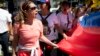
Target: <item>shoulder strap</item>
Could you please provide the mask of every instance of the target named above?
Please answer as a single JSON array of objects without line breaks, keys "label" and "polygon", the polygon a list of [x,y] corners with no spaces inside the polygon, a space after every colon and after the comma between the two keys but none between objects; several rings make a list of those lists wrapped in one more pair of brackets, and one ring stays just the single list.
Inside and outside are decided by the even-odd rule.
[{"label": "shoulder strap", "polygon": [[46,19],[53,13],[50,13],[46,16],[48,17],[43,18],[41,14],[42,13],[39,13],[42,19],[41,20],[44,26],[48,26],[48,21]]},{"label": "shoulder strap", "polygon": [[51,11],[45,18],[43,18],[41,13],[38,14],[40,15],[42,19],[46,20],[52,13]]},{"label": "shoulder strap", "polygon": [[69,20],[69,16],[67,12],[67,20],[68,24],[67,22],[67,28],[69,25],[70,21]]}]

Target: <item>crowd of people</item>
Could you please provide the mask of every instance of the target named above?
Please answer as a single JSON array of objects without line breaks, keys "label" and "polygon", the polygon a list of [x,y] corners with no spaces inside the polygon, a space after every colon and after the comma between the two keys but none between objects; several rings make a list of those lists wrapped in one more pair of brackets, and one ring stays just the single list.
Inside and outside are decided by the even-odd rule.
[{"label": "crowd of people", "polygon": [[[13,37],[11,44],[12,44],[12,56],[100,56],[100,23],[99,25],[100,19],[100,1],[98,0],[91,0],[90,3],[85,3],[87,4],[81,7],[75,7],[73,8],[68,1],[61,1],[59,5],[60,5],[59,10],[55,11],[56,12],[51,12],[50,9],[51,8],[50,1],[48,0],[47,2],[46,0],[44,1],[40,0],[42,1],[39,1],[38,8],[37,7],[34,2],[30,1],[23,1],[20,5],[19,10],[15,16],[12,15],[7,11],[1,8],[0,9],[0,44],[2,45],[2,49],[4,56],[10,56],[9,53],[8,47],[9,45],[9,38],[11,38]],[[52,55],[52,53],[54,53],[57,55]],[[53,52],[56,51],[58,52]],[[39,10],[37,9],[39,8]],[[13,21],[13,25],[12,23]]]}]

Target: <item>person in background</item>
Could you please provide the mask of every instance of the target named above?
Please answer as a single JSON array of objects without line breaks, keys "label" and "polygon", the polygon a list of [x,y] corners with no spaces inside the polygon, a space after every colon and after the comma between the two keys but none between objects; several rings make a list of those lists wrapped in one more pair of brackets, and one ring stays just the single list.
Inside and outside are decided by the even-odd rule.
[{"label": "person in background", "polygon": [[[60,25],[61,28],[66,35],[71,36],[70,31],[72,30],[72,26],[74,17],[70,9],[70,3],[67,1],[63,1],[61,2],[60,3],[60,11],[57,15]],[[63,54],[61,51],[57,54],[59,54],[59,56],[63,55],[68,56],[67,54]],[[62,40],[62,36],[63,35],[59,34],[59,41]]]},{"label": "person in background", "polygon": [[12,23],[11,16],[12,16],[7,10],[0,8],[0,43],[2,47],[3,55],[5,56],[9,56],[9,48],[8,50],[9,44],[9,37],[12,36],[13,36],[12,27]]},{"label": "person in background", "polygon": [[[44,35],[51,41],[55,43],[59,42],[58,41],[58,32],[59,32],[64,36],[62,37],[66,37],[66,33],[65,35],[62,30],[61,31],[60,26],[55,12],[50,12],[50,6],[51,8],[50,4],[50,1],[40,1],[41,3],[39,9],[40,7],[40,11],[37,16],[38,19],[41,20],[44,26]],[[40,43],[41,45],[41,49],[42,47],[45,52],[45,55],[47,56],[51,56],[52,54],[51,55],[52,49],[50,49],[46,46],[49,46],[44,44],[46,43]],[[56,53],[55,52],[55,54],[56,54]]]},{"label": "person in background", "polygon": [[[24,2],[23,2],[20,8],[20,12],[17,14],[16,18],[17,20],[14,25],[14,39],[12,43],[13,47],[12,46],[13,53],[12,51],[12,56],[41,56],[40,45],[39,44],[39,40],[43,41],[43,42],[47,43],[47,44],[57,48],[59,47],[57,45],[53,43],[44,36],[43,31],[43,26],[40,20],[37,19],[36,16],[38,12],[36,5],[31,1],[26,1]],[[18,46],[17,55],[16,54],[16,49]]]},{"label": "person in background", "polygon": [[[72,26],[74,18],[74,17],[71,11],[70,10],[70,3],[66,1],[62,1],[60,4],[61,10],[57,15],[61,28],[62,30],[63,28],[63,32],[68,34],[68,31],[69,33],[72,29]],[[70,35],[69,34],[69,36],[70,36]]]}]

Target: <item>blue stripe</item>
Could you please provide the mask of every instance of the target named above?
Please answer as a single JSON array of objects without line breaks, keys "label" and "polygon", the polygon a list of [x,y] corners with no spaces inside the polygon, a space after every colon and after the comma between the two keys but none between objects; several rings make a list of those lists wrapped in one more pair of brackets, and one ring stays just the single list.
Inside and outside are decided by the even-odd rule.
[{"label": "blue stripe", "polygon": [[80,24],[84,27],[100,27],[100,11],[96,12],[93,12],[89,14],[84,16],[82,20],[81,22],[80,20]]}]

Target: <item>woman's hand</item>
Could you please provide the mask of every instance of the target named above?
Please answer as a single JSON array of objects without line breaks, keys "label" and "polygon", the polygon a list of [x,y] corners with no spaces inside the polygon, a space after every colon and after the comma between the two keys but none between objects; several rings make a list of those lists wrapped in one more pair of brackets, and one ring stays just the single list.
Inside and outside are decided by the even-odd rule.
[{"label": "woman's hand", "polygon": [[67,40],[68,36],[64,33],[62,34],[65,39]]},{"label": "woman's hand", "polygon": [[53,47],[55,48],[59,48],[59,46],[57,44],[53,43]]}]

